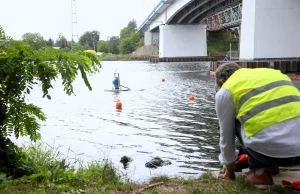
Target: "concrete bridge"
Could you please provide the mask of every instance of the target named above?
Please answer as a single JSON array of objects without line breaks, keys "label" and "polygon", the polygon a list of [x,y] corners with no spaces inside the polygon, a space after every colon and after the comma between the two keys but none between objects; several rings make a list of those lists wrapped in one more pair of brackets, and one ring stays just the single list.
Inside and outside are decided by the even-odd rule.
[{"label": "concrete bridge", "polygon": [[161,0],[158,4],[145,20],[138,30],[144,32],[145,38],[145,45],[155,44],[159,44],[159,58],[170,57],[192,57],[207,56],[206,31],[213,31],[236,27],[240,27],[240,60],[247,60],[286,58],[300,58],[300,0]]}]

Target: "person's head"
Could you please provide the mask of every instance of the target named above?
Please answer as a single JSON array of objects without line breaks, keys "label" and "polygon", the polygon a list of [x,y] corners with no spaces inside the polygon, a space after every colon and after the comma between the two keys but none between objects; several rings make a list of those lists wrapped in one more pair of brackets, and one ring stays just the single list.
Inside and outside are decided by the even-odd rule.
[{"label": "person's head", "polygon": [[216,81],[216,91],[218,91],[218,89],[222,87],[222,86],[233,73],[237,70],[241,68],[238,64],[231,62],[223,64],[219,67],[218,67],[215,73]]}]

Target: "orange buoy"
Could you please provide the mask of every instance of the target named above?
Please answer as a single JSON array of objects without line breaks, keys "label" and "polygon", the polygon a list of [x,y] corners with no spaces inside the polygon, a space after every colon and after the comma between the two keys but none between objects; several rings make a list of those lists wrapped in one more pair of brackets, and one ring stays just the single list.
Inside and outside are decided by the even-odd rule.
[{"label": "orange buoy", "polygon": [[165,80],[166,79],[162,78],[162,82],[165,82]]},{"label": "orange buoy", "polygon": [[194,100],[194,96],[190,94],[189,96],[189,100]]},{"label": "orange buoy", "polygon": [[118,110],[122,109],[122,103],[119,99],[116,104],[116,109],[120,109]]}]

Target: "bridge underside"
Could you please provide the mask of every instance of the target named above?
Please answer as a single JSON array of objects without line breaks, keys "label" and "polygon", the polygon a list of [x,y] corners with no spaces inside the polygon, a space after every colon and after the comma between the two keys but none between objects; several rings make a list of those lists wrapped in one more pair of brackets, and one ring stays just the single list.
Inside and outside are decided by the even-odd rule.
[{"label": "bridge underside", "polygon": [[[240,59],[250,60],[257,59],[282,58],[300,58],[300,41],[299,37],[300,27],[300,0],[219,0],[185,0],[185,2],[178,0],[170,8],[174,14],[171,17],[166,14],[170,12],[168,7],[163,14],[165,18],[165,22],[158,25],[152,25],[150,31],[145,32],[145,44],[160,44],[160,57],[202,56],[206,56],[206,37],[202,36],[204,27],[208,31],[212,31],[241,26],[240,41]],[[201,26],[202,31],[197,31],[193,26]],[[173,11],[176,6],[181,8],[175,12]],[[190,44],[193,45],[191,50],[186,46]],[[157,20],[164,18],[158,16]]]},{"label": "bridge underside", "polygon": [[178,25],[183,24],[201,24],[205,23],[205,19],[210,17],[217,13],[218,13],[227,9],[231,7],[234,7],[242,3],[242,0],[195,0],[193,1],[192,1],[180,10],[174,17],[169,20],[168,24]]}]

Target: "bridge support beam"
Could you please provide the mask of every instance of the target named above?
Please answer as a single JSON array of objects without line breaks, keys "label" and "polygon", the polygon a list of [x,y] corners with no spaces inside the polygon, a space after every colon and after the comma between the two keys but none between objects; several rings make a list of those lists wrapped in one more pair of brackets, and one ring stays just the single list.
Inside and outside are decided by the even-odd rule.
[{"label": "bridge support beam", "polygon": [[149,32],[151,31],[148,31],[144,32],[144,45],[148,45],[159,44],[159,31]]},{"label": "bridge support beam", "polygon": [[160,25],[159,29],[160,29],[159,52],[159,58],[168,57],[192,57],[207,56],[206,28],[206,25]]},{"label": "bridge support beam", "polygon": [[240,59],[252,60],[255,59],[282,58],[295,58],[300,57],[300,0],[243,0],[242,21],[241,27],[240,54]]}]

